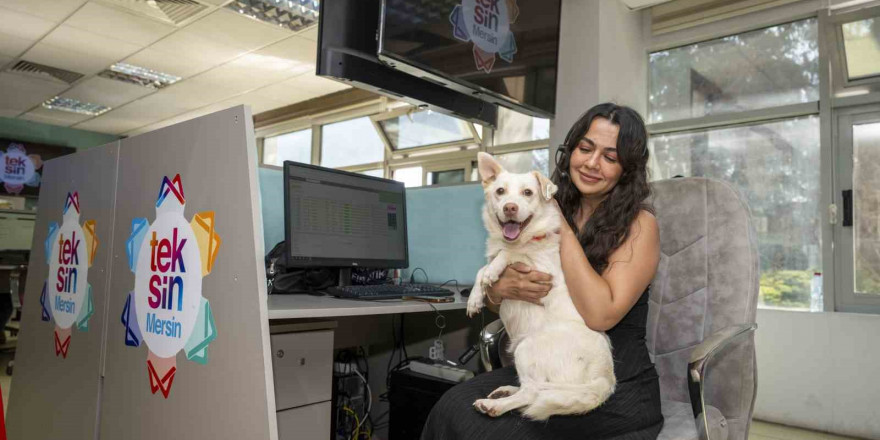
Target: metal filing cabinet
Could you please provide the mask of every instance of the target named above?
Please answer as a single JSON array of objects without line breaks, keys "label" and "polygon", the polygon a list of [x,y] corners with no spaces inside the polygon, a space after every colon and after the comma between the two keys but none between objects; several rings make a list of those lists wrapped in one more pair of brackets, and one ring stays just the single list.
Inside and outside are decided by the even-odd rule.
[{"label": "metal filing cabinet", "polygon": [[276,400],[276,412],[280,440],[294,439],[301,440],[325,440],[330,436],[333,347],[333,330],[310,331],[272,334],[270,338],[273,356],[274,385]]}]

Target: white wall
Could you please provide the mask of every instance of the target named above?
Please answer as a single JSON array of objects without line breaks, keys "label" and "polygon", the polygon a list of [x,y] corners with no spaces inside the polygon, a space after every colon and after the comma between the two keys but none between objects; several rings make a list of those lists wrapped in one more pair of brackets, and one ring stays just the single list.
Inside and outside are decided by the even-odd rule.
[{"label": "white wall", "polygon": [[[754,418],[841,434],[880,439],[880,316],[839,313],[808,313],[760,309],[756,318],[759,326],[756,336],[759,382]],[[647,99],[647,51],[718,37],[720,33],[734,33],[802,16],[827,5],[829,0],[807,0],[790,5],[657,37],[651,37],[642,12],[628,12],[617,0],[563,0],[557,98],[557,116],[551,127],[551,157],[574,121],[592,105],[610,100],[633,107],[644,115]]]},{"label": "white wall", "polygon": [[632,107],[643,114],[646,106],[646,62],[642,21],[642,12],[631,12],[618,0],[562,0],[556,115],[551,124],[550,151],[551,163],[557,146],[562,143],[568,130],[581,115],[594,105],[609,101]]},{"label": "white wall", "polygon": [[880,439],[880,329],[880,316],[866,314],[797,312],[759,309],[757,319],[756,347],[758,364],[758,396],[756,402],[754,417],[758,419],[864,438]]}]

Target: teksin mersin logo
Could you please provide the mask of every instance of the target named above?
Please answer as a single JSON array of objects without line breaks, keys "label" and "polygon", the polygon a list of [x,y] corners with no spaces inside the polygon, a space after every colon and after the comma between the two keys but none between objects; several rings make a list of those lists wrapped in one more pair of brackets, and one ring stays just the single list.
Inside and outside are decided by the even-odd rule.
[{"label": "teksin mersin logo", "polygon": [[39,155],[28,155],[23,145],[16,143],[11,143],[5,152],[0,151],[0,182],[2,182],[6,191],[11,194],[19,194],[25,186],[30,186],[34,187],[39,186],[41,178],[37,172],[42,166],[42,161]]},{"label": "teksin mersin logo", "polygon": [[502,59],[509,63],[513,62],[513,57],[517,50],[515,39],[509,26],[517,21],[519,10],[515,0],[462,0],[461,4],[455,6],[449,18],[453,26],[453,36],[457,39],[465,42],[472,41],[475,66],[486,73],[490,73],[495,64],[496,54]]},{"label": "teksin mersin logo", "polygon": [[125,330],[125,345],[137,348],[143,340],[148,347],[147,366],[152,394],[160,391],[167,400],[176,372],[176,356],[183,349],[188,360],[204,365],[208,363],[207,346],[217,337],[214,319],[208,300],[202,296],[202,279],[212,271],[221,241],[214,229],[214,211],[198,212],[189,223],[184,218],[185,198],[180,174],[171,179],[165,176],[161,184],[156,204],[156,219],[151,225],[146,218],[136,218],[132,220],[131,233],[126,245],[129,266],[135,275],[134,291],[129,292],[121,317]]},{"label": "teksin mersin logo", "polygon": [[54,221],[50,225],[44,247],[49,269],[49,276],[43,287],[40,299],[42,321],[55,320],[54,340],[56,356],[67,357],[73,325],[81,331],[88,331],[88,322],[94,311],[92,289],[87,280],[88,270],[92,265],[99,243],[95,233],[96,224],[95,220],[88,220],[81,227],[79,223],[80,211],[78,192],[67,193],[63,214],[63,219],[60,227]]}]

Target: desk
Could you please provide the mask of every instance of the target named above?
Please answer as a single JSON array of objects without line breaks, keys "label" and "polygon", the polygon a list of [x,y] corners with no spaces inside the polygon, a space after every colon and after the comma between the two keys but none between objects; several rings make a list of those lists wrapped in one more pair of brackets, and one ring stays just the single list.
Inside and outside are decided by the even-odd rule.
[{"label": "desk", "polygon": [[[455,359],[470,346],[481,323],[480,318],[470,319],[464,315],[468,298],[456,293],[454,303],[429,303],[407,300],[361,301],[298,294],[292,295],[269,295],[268,304],[276,396],[279,439],[316,439],[325,440],[330,429],[333,349],[366,346],[373,402],[371,413],[376,417],[387,409],[387,404],[378,400],[378,396],[386,391],[385,380],[391,348],[391,326],[393,316],[399,314],[416,314],[406,320],[407,349],[411,355],[426,355],[428,348],[439,334],[434,322],[435,310],[445,314],[447,323],[442,335],[448,359]],[[471,370],[476,370],[477,357],[468,364]],[[286,353],[282,359],[277,356],[280,350]],[[381,431],[378,438],[385,438]]]},{"label": "desk", "polygon": [[468,298],[456,293],[454,302],[444,303],[428,303],[411,300],[405,301],[399,300],[366,301],[342,299],[333,297],[298,294],[288,295],[269,295],[268,302],[269,320],[315,318],[325,318],[424,312],[429,312],[435,309],[440,311],[466,309]]}]

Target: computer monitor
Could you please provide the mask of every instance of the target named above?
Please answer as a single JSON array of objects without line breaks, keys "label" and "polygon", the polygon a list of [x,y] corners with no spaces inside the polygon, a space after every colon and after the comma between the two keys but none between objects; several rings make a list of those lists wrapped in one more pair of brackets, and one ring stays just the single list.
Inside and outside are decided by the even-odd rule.
[{"label": "computer monitor", "polygon": [[405,186],[401,182],[289,161],[284,161],[285,236],[287,247],[287,262],[289,267],[333,267],[404,268],[408,266]]}]

